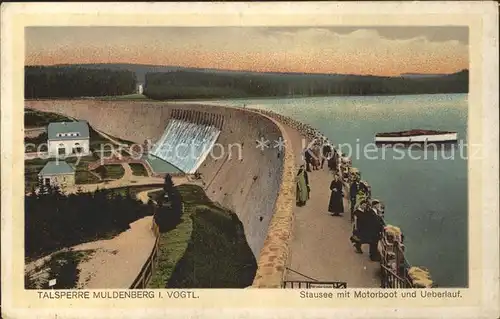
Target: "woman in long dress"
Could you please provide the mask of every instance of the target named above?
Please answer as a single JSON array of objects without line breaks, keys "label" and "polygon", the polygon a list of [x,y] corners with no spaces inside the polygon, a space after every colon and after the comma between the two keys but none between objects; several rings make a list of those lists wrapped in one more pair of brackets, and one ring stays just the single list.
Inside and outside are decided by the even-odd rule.
[{"label": "woman in long dress", "polygon": [[301,166],[296,177],[296,189],[297,187],[296,196],[296,202],[297,206],[304,206],[309,198],[309,192],[310,192],[308,176],[305,168],[303,164]]},{"label": "woman in long dress", "polygon": [[337,216],[344,213],[343,196],[343,184],[338,175],[334,175],[334,179],[331,183],[330,185],[331,195],[330,197],[328,210],[332,215]]}]

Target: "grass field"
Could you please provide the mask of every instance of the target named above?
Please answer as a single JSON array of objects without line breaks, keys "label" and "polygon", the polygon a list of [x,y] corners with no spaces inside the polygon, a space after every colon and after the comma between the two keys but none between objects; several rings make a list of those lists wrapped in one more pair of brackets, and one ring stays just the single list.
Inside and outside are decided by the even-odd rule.
[{"label": "grass field", "polygon": [[148,176],[148,173],[146,169],[143,164],[137,163],[130,163],[129,165],[131,168],[134,176]]},{"label": "grass field", "polygon": [[101,135],[90,126],[89,125],[90,143],[90,149],[93,150],[111,150],[111,149],[115,144],[108,139]]},{"label": "grass field", "polygon": [[[158,261],[155,272],[149,284],[149,288],[243,288],[251,285],[256,271],[256,261],[246,241],[242,224],[234,213],[223,208],[210,201],[201,187],[194,185],[181,185],[177,187],[181,194],[184,210],[181,222],[171,231],[160,234]],[[152,199],[162,195],[162,191],[153,193]]]},{"label": "grass field", "polygon": [[125,172],[123,166],[119,164],[111,164],[109,165],[103,165],[99,167],[95,170],[96,173],[100,175],[102,179],[113,180],[119,179],[123,177]]},{"label": "grass field", "polygon": [[99,159],[98,155],[93,154],[88,156],[82,157],[78,159],[77,157],[68,158],[66,162],[71,163],[76,167],[75,178],[75,184],[93,184],[102,182],[100,179],[89,171],[88,168],[89,163],[93,162]]}]

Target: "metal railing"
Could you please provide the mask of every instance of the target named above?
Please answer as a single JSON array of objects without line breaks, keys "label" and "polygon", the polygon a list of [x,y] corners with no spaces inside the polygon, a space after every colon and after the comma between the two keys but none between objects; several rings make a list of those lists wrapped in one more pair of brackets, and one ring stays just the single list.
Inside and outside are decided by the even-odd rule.
[{"label": "metal railing", "polygon": [[408,274],[408,271],[411,266],[405,256],[404,249],[404,245],[400,242],[396,240],[389,242],[384,238],[380,239],[381,249],[381,288],[413,288],[412,282]]},{"label": "metal railing", "polygon": [[310,281],[284,281],[283,284],[282,288],[301,289],[329,288],[336,289],[346,289],[347,287],[347,283],[345,282],[335,282],[337,281],[332,282]]},{"label": "metal railing", "polygon": [[386,266],[382,264],[381,263],[382,273],[382,288],[413,288],[413,286],[409,280],[407,279],[409,278],[404,278],[399,276],[392,270]]},{"label": "metal railing", "polygon": [[[159,245],[159,241],[160,237],[156,234],[158,226],[156,224],[153,219],[153,232],[155,233],[156,239],[151,253],[138,275],[130,287],[130,289],[145,289],[147,286],[151,278],[154,271],[157,258]],[[156,231],[154,230],[156,226]]]},{"label": "metal railing", "polygon": [[[155,219],[153,214],[153,217],[151,229],[155,237],[156,237],[154,245],[151,253],[138,275],[130,287],[130,289],[145,289],[147,286],[154,272],[158,258],[158,254],[160,237],[160,233],[158,224],[156,224]],[[181,214],[184,215],[184,206],[182,203],[181,210]]]}]

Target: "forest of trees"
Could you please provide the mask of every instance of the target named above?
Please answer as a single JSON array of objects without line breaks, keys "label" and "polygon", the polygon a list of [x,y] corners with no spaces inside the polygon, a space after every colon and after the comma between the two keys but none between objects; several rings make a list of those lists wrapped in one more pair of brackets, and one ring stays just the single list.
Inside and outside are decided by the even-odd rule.
[{"label": "forest of trees", "polygon": [[429,94],[442,93],[467,93],[469,88],[468,82],[468,69],[453,74],[426,76],[399,76],[391,77],[329,74],[275,73],[241,72],[231,71],[178,69],[172,68],[156,72],[154,68],[133,68],[134,65],[66,65],[59,66],[25,66],[25,98],[68,98],[114,96],[135,93],[137,76],[144,77],[144,95],[152,99],[162,100],[175,99],[273,97],[281,97],[369,95]]},{"label": "forest of trees", "polygon": [[25,257],[31,259],[46,255],[60,249],[86,242],[112,237],[128,229],[129,224],[154,212],[154,206],[146,205],[132,197],[127,190],[123,196],[110,190],[98,190],[94,193],[81,193],[65,195],[56,187],[48,186],[42,186],[37,194],[32,190],[31,194],[25,196]]},{"label": "forest of trees", "polygon": [[151,73],[146,74],[145,90],[143,94],[152,99],[214,98],[270,97],[276,96],[285,97],[343,95],[387,95],[410,94],[461,93],[468,93],[468,69],[451,75],[424,77],[389,77],[346,75],[287,74],[267,73],[221,73],[201,72],[180,70],[171,72]]},{"label": "forest of trees", "polygon": [[136,89],[136,78],[135,73],[127,70],[106,70],[90,69],[75,67],[30,66],[25,66],[25,98],[29,99],[40,98],[67,98],[86,97],[113,96],[134,93]]}]

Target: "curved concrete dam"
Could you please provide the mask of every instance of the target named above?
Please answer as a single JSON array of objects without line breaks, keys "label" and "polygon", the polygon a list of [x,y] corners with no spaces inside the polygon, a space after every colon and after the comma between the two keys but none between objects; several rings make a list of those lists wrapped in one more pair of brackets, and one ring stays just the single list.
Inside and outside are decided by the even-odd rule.
[{"label": "curved concrete dam", "polygon": [[[234,108],[205,105],[174,104],[166,102],[108,101],[88,100],[32,100],[24,102],[26,107],[49,112],[53,112],[88,121],[91,126],[112,136],[142,144],[147,139],[151,139],[153,143],[160,140],[171,118],[216,127],[221,130],[211,155],[207,156],[198,169],[206,184],[205,191],[210,199],[235,212],[243,224],[247,241],[257,260],[268,233],[268,226],[273,215],[280,188],[283,170],[283,157],[278,148],[274,148],[274,141],[278,141],[282,135],[281,130],[273,121],[257,113]],[[267,148],[261,150],[255,142],[262,138],[270,141]]]}]

